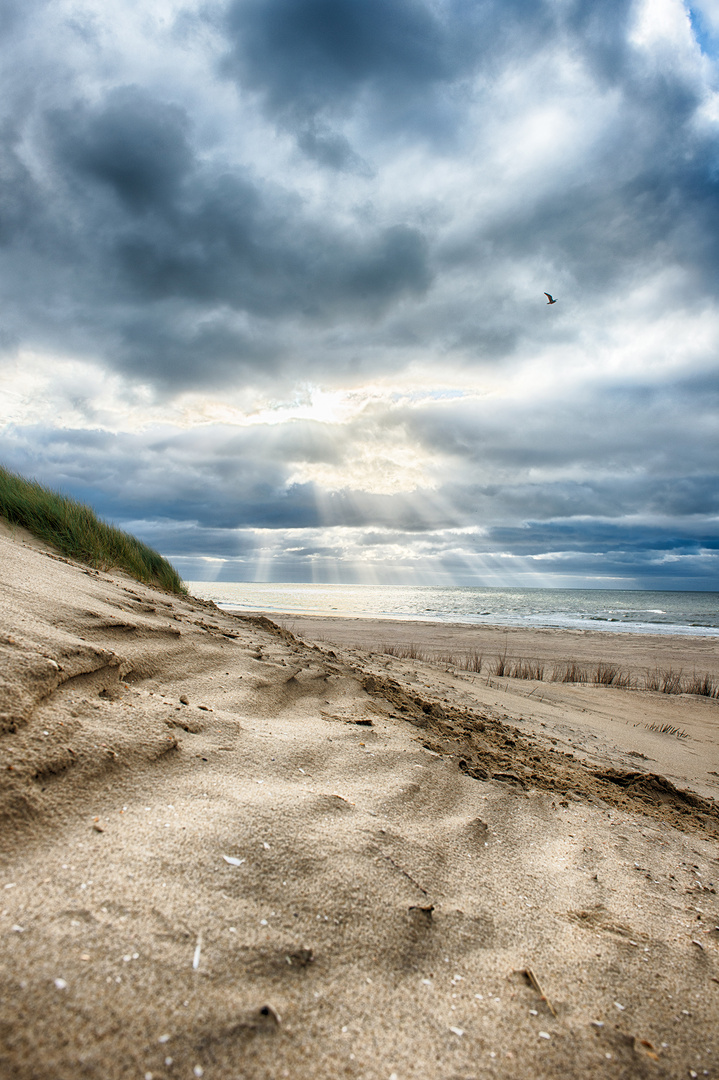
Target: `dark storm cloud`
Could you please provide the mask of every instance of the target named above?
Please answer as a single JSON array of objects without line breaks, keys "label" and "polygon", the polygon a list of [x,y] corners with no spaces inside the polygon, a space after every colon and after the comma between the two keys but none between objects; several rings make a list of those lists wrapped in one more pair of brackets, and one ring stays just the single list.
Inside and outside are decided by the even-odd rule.
[{"label": "dark storm cloud", "polygon": [[[246,86],[261,93],[269,113],[297,131],[301,147],[320,160],[312,134],[319,115],[346,113],[362,90],[372,89],[393,111],[413,97],[421,97],[431,109],[430,87],[451,79],[458,66],[449,30],[424,4],[403,0],[313,0],[300,4],[287,0],[240,0],[229,7],[227,22],[232,48],[226,67]],[[336,167],[344,165],[345,156],[324,161]],[[324,139],[342,139],[329,133]]]},{"label": "dark storm cloud", "polygon": [[[17,135],[13,131],[10,125],[7,121],[0,133],[0,225],[0,248],[9,246],[18,239],[22,242],[23,236],[30,222],[41,214],[40,202],[31,177],[27,169],[18,157],[16,150]],[[16,344],[19,339],[11,332],[7,321],[3,320],[5,325],[0,327],[0,335],[7,335],[5,343],[0,339],[0,347]]]},{"label": "dark storm cloud", "polygon": [[197,521],[206,529],[359,527],[369,524],[420,532],[428,528],[458,524],[453,514],[422,511],[411,496],[339,492],[320,502],[314,484],[286,484],[288,470],[295,461],[338,462],[338,447],[319,424],[294,424],[287,428],[201,429],[190,432],[150,432],[142,436],[116,435],[101,431],[60,431],[44,428],[11,429],[0,435],[0,458],[8,467],[86,500],[102,514],[126,521],[154,517],[170,521]]},{"label": "dark storm cloud", "polygon": [[[262,92],[272,112],[315,112],[343,110],[366,86],[376,90],[386,104],[388,98],[406,98],[439,84],[450,83],[471,72],[481,60],[492,64],[498,52],[521,53],[542,43],[556,26],[551,5],[523,0],[507,0],[502,4],[455,0],[434,6],[419,0],[306,0],[301,4],[288,0],[233,0],[228,9],[227,24],[232,48],[227,66],[243,83]],[[568,25],[591,21],[591,15],[580,14],[589,5],[578,3]],[[614,3],[617,12],[628,4]]]},{"label": "dark storm cloud", "polygon": [[[714,291],[719,265],[716,143],[692,124],[704,90],[680,71],[645,71],[626,35],[635,6],[616,0],[608,11],[583,2],[567,5],[450,2],[431,6],[416,0],[240,0],[228,6],[217,48],[240,87],[258,93],[271,120],[281,127],[291,121],[300,146],[320,167],[355,172],[366,185],[356,206],[312,208],[289,174],[266,168],[257,156],[229,163],[230,129],[210,149],[198,138],[212,102],[152,85],[111,85],[88,98],[49,64],[41,95],[14,85],[17,106],[1,131],[0,243],[14,244],[4,269],[26,262],[22,297],[8,284],[4,298],[6,339],[51,348],[68,344],[163,386],[212,385],[235,374],[243,381],[302,363],[307,373],[349,363],[349,356],[317,349],[317,330],[338,327],[343,342],[353,337],[365,364],[377,352],[362,344],[369,327],[377,327],[387,355],[411,342],[413,321],[423,348],[447,347],[501,364],[530,328],[524,307],[507,306],[507,269],[496,280],[495,261],[549,260],[573,278],[573,288],[609,290],[641,270],[674,261],[695,269],[691,290]],[[558,174],[544,194],[523,190],[489,221],[460,216],[451,241],[437,227],[442,215],[459,213],[462,200],[429,210],[411,191],[389,215],[373,202],[378,174],[372,154],[396,120],[405,149],[423,142],[432,123],[438,138],[454,130],[458,139],[437,152],[462,164],[464,154],[493,118],[487,95],[494,79],[544,50],[563,50],[583,58],[591,78],[610,80],[622,97],[622,110],[589,150],[586,171]],[[460,269],[492,283],[492,293],[460,308],[433,298],[433,287]],[[428,303],[401,326],[392,320],[406,298]],[[358,147],[341,125],[353,113],[363,133]],[[375,218],[369,222],[358,212],[368,198]],[[282,346],[284,330],[298,343],[292,351]],[[237,124],[253,117],[247,101]],[[252,325],[238,326],[236,315],[246,316]]]},{"label": "dark storm cloud", "polygon": [[226,434],[223,440],[205,430],[185,434],[153,432],[143,438],[97,431],[58,432],[51,429],[25,429],[21,432],[7,432],[0,440],[0,457],[9,467],[89,502],[103,516],[118,522],[139,519],[156,518],[176,522],[201,521],[204,528],[227,530],[245,527],[306,527],[318,524],[317,507],[311,491],[301,487],[283,488],[284,472],[280,463],[271,459],[255,432],[243,435]]},{"label": "dark storm cloud", "polygon": [[[13,257],[32,260],[34,272],[23,282],[22,299],[13,295],[13,278],[5,276],[8,323],[36,344],[62,340],[66,322],[72,319],[112,364],[166,384],[214,384],[219,378],[254,370],[260,379],[266,363],[281,360],[283,351],[275,329],[261,320],[292,317],[318,326],[346,317],[372,320],[405,295],[422,295],[432,283],[427,242],[420,229],[400,222],[368,228],[322,220],[303,206],[301,199],[277,183],[260,183],[244,169],[229,170],[202,163],[192,143],[192,125],[185,110],[132,85],[111,90],[99,103],[75,102],[70,108],[49,110],[42,119],[51,169],[49,187],[38,182],[17,154],[18,133],[6,122],[0,148],[0,175],[4,181],[0,211],[0,244],[14,245]],[[40,296],[54,291],[53,304],[41,311]],[[256,322],[239,328],[238,314]]]},{"label": "dark storm cloud", "polygon": [[[592,478],[590,489],[596,493],[606,484],[617,493],[617,508],[626,513],[631,500],[654,499],[660,484],[667,500],[677,501],[680,491],[692,489],[697,477],[713,476],[719,447],[714,424],[718,399],[714,374],[692,379],[677,378],[653,384],[635,379],[605,386],[595,378],[583,386],[556,392],[549,398],[518,404],[513,395],[498,397],[483,406],[471,401],[446,401],[439,407],[422,406],[394,412],[393,422],[406,424],[420,444],[432,453],[453,455],[464,483],[469,483],[470,472],[481,472],[517,490],[531,471],[543,473],[542,485],[567,466]],[[700,497],[716,507],[715,496],[702,485]]]},{"label": "dark storm cloud", "polygon": [[[531,565],[539,557],[536,573],[587,574],[595,567],[602,578],[629,578],[634,582],[682,585],[676,561],[691,561],[691,582],[697,587],[710,587],[716,579],[719,547],[715,525],[719,502],[713,475],[676,482],[666,479],[648,485],[640,479],[503,484],[493,488],[447,483],[438,502],[431,493],[383,495],[341,491],[328,498],[312,484],[285,484],[288,464],[294,460],[336,461],[338,449],[323,425],[297,424],[282,428],[147,432],[141,437],[94,431],[21,430],[0,437],[0,457],[7,465],[91,504],[101,516],[135,533],[174,558],[187,577],[205,576],[200,558],[228,559],[224,579],[253,574],[260,546],[274,547],[273,579],[302,579],[307,558],[341,563],[346,547],[333,530],[352,531],[354,551],[382,560],[385,549],[405,551],[399,563],[429,558],[437,570],[468,582],[473,560],[486,567],[508,556]],[[477,533],[455,532],[471,515],[486,526]],[[282,555],[284,545],[292,549],[291,555]]]},{"label": "dark storm cloud", "polygon": [[576,536],[568,524],[580,520],[582,535],[594,536],[597,547],[602,549],[608,541],[601,521],[613,523],[608,527],[619,530],[618,535],[629,536],[633,529],[637,538],[644,535],[642,522],[659,520],[676,522],[668,529],[683,530],[687,536],[701,535],[705,537],[716,530],[716,520],[719,515],[719,497],[714,473],[688,477],[605,476],[580,482],[548,479],[534,483],[520,482],[490,485],[448,483],[444,489],[444,496],[454,508],[455,521],[473,518],[487,525],[490,537],[497,538],[498,523],[532,522],[530,531],[508,532],[501,535],[515,537],[510,550],[518,554],[520,550],[514,541],[522,540],[521,549],[539,553],[549,538],[540,525],[543,520],[552,520],[552,530],[566,527],[565,540]]},{"label": "dark storm cloud", "polygon": [[170,298],[140,309],[133,308],[129,314],[120,313],[117,322],[117,340],[112,350],[115,366],[143,380],[149,379],[169,393],[200,384],[206,388],[219,388],[243,378],[253,381],[259,371],[267,378],[276,373],[287,350],[270,326],[238,324],[235,313],[223,307],[208,312],[200,311],[186,299]]},{"label": "dark storm cloud", "polygon": [[[0,10],[0,296],[0,351],[22,364],[0,440],[0,455],[8,464],[89,500],[104,515],[160,537],[163,551],[251,560],[254,530],[310,530],[284,565],[292,575],[308,560],[343,557],[332,530],[355,530],[355,550],[407,549],[410,562],[424,552],[448,573],[473,557],[562,558],[576,573],[603,555],[608,574],[670,573],[669,565],[713,566],[712,523],[719,511],[715,437],[717,325],[714,307],[719,279],[719,142],[712,104],[716,80],[709,22],[691,13],[705,56],[692,44],[687,17],[667,0],[668,31],[634,0],[566,0],[223,0],[213,6],[188,4],[168,28],[150,3],[139,21],[133,6],[10,3]],[[390,398],[341,422],[212,423],[201,410],[161,428],[151,410],[192,389],[252,414],[257,393],[287,409],[306,385],[362,389],[374,380],[392,396],[407,381],[407,407]],[[47,374],[67,358],[119,379],[84,395],[77,373],[63,390]],[[411,396],[416,372],[461,390],[464,400],[417,403]],[[417,456],[417,489],[388,492],[387,475],[411,469]],[[57,394],[57,427],[36,417],[44,393]],[[558,306],[543,305],[544,288],[560,297]]]},{"label": "dark storm cloud", "polygon": [[321,321],[353,312],[359,315],[378,311],[407,292],[422,293],[430,283],[426,243],[418,230],[400,225],[378,230],[368,236],[327,227],[303,217],[301,207],[260,191],[253,182],[239,176],[204,176],[197,174],[185,193],[186,201],[163,206],[147,220],[129,219],[115,241],[114,261],[128,287],[135,295],[159,301],[186,300],[203,305],[219,304],[260,317],[298,316]]},{"label": "dark storm cloud", "polygon": [[283,109],[302,101],[306,109],[318,109],[352,95],[367,81],[381,81],[391,85],[420,85],[448,78],[453,68],[448,31],[425,4],[402,0],[310,0],[304,3],[282,0],[240,0],[229,7],[228,18],[236,59],[242,74],[252,85],[262,87],[274,108]]},{"label": "dark storm cloud", "polygon": [[[359,491],[338,491],[321,498],[313,483],[287,483],[288,475],[297,462],[323,462],[341,467],[350,452],[325,425],[299,422],[289,425],[237,429],[216,427],[187,431],[149,431],[140,436],[96,431],[59,431],[44,428],[8,430],[0,438],[0,458],[19,472],[37,472],[38,478],[54,487],[68,487],[77,498],[86,498],[104,514],[115,513],[125,520],[155,516],[169,521],[196,520],[209,529],[331,527],[396,529],[406,535],[457,527],[474,518],[485,525],[483,545],[503,544],[511,535],[515,553],[540,552],[551,538],[596,537],[598,545],[606,544],[608,534],[643,536],[644,522],[675,520],[676,524],[660,527],[706,538],[710,520],[719,513],[719,492],[712,472],[688,476],[598,475],[579,481],[546,478],[532,483],[519,471],[504,483],[482,484],[469,475],[446,476],[439,501],[429,493],[417,499],[412,493],[375,494]],[[542,520],[551,520],[550,532],[543,532]]]},{"label": "dark storm cloud", "polygon": [[486,541],[497,549],[510,551],[516,555],[534,555],[543,551],[570,551],[578,555],[596,552],[622,552],[634,558],[648,552],[658,553],[697,554],[701,551],[719,552],[719,539],[707,523],[691,532],[683,532],[674,524],[657,524],[646,520],[638,530],[634,523],[610,522],[594,519],[574,522],[529,522],[521,529],[496,528],[492,530]]},{"label": "dark storm cloud", "polygon": [[134,216],[155,208],[166,208],[176,201],[183,181],[194,165],[193,154],[188,143],[189,122],[186,113],[179,107],[153,99],[133,85],[112,90],[100,109],[87,110],[78,104],[72,111],[51,113],[47,119],[60,156],[71,170],[107,185]]},{"label": "dark storm cloud", "polygon": [[[489,71],[518,54],[537,47],[557,28],[551,5],[523,0],[507,0],[502,4],[454,0],[433,6],[420,0],[286,0],[232,0],[225,20],[230,48],[223,67],[243,87],[259,93],[267,113],[281,126],[295,132],[300,149],[317,161],[334,169],[352,168],[361,160],[343,134],[332,130],[331,123],[365,108],[375,137],[426,138],[439,146],[450,147],[464,122],[464,92],[457,93],[463,81],[483,67]],[[317,124],[325,129],[318,139]]]}]

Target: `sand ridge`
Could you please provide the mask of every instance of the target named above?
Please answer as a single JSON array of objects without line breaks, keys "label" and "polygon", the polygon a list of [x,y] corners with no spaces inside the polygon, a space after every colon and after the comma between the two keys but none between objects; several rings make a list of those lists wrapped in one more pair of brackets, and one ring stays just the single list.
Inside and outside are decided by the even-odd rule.
[{"label": "sand ridge", "polygon": [[612,756],[610,741],[556,764],[556,786],[520,773],[525,760],[550,775],[558,750],[591,735],[565,708],[554,734],[550,703],[531,721],[532,703],[522,698],[523,719],[509,717],[521,695],[428,665],[395,661],[336,643],[301,640],[264,619],[237,618],[195,599],[172,598],[116,574],[94,573],[7,535],[0,537],[0,755],[3,862],[0,872],[0,1075],[13,1078],[256,1077],[450,1078],[506,1077],[716,1075],[719,1050],[719,852],[710,832],[710,793],[676,774],[672,786],[699,800],[700,817],[668,818],[626,809],[565,779],[605,768],[627,773],[623,749]]},{"label": "sand ridge", "polygon": [[[702,671],[719,680],[719,639],[610,633],[598,631],[528,630],[391,620],[378,621],[295,615],[278,620],[307,640],[341,649],[350,662],[382,679],[397,677],[412,697],[413,692],[459,709],[466,708],[546,739],[551,728],[551,744],[600,768],[640,769],[662,774],[675,784],[715,800],[719,791],[718,703],[716,699],[633,690],[627,692],[610,687],[495,677],[490,670],[499,657],[538,660],[550,673],[553,665],[571,659],[590,666],[605,661],[640,679],[647,670]],[[385,647],[416,648],[435,660],[421,664],[387,655]],[[483,674],[463,670],[451,660],[481,654]],[[678,738],[661,729],[677,729]]]}]

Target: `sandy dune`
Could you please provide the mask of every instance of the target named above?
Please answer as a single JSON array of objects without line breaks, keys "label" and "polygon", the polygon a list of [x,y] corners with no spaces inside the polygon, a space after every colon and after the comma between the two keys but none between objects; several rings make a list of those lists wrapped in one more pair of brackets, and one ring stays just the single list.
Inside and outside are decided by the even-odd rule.
[{"label": "sandy dune", "polygon": [[[540,735],[550,729],[556,744],[590,762],[654,771],[709,798],[716,798],[719,791],[719,702],[697,696],[664,694],[548,681],[552,666],[572,659],[581,665],[614,664],[640,681],[656,669],[687,673],[707,673],[719,682],[719,637],[674,637],[591,631],[527,630],[404,621],[288,616],[277,620],[307,641],[342,648],[368,671],[400,673],[403,682],[470,708]],[[547,682],[491,677],[490,672],[499,657],[541,661],[547,673]],[[432,665],[390,659],[379,650],[386,645],[403,648],[416,646],[421,652],[438,657]],[[463,671],[456,664],[441,662],[441,658],[470,656],[477,653],[482,656],[482,676]],[[677,728],[679,737],[663,734],[661,728]]]},{"label": "sandy dune", "polygon": [[[143,1078],[291,1078],[664,1077],[719,1075],[719,812],[715,804],[719,702],[633,691],[492,680],[439,665],[383,657],[376,626],[323,628],[297,627],[298,638],[262,619],[237,618],[198,600],[172,598],[118,575],[89,572],[6,530],[0,536],[0,811],[2,815],[0,1076],[21,1080]],[[687,734],[680,739],[649,730],[647,724],[666,714]],[[661,663],[675,662],[692,641],[661,639]],[[703,640],[700,668],[708,671],[717,643]],[[635,639],[610,641],[622,658]]]}]

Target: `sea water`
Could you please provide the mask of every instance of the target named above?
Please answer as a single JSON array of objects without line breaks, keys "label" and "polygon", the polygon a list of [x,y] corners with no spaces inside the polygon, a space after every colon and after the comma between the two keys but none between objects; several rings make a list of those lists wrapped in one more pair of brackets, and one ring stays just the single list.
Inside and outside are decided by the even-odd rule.
[{"label": "sea water", "polygon": [[719,592],[650,591],[475,587],[389,586],[254,583],[236,582],[187,582],[190,592],[223,608],[253,613],[355,617],[359,618],[417,620],[484,625],[594,629],[623,632],[719,636]]}]

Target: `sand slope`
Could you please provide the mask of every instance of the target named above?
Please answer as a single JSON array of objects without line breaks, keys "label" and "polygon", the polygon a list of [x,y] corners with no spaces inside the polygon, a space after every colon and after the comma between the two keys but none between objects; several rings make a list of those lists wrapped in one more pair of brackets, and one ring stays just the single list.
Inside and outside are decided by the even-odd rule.
[{"label": "sand slope", "polygon": [[[605,733],[581,720],[588,695],[560,706],[521,697],[530,687],[493,686],[428,665],[396,661],[326,642],[312,646],[262,620],[238,619],[199,601],[171,598],[120,576],[89,572],[6,533],[0,537],[0,763],[3,860],[0,872],[0,1076],[26,1080],[133,1077],[392,1077],[662,1077],[716,1075],[719,1050],[719,865],[710,769],[693,779],[691,755],[673,769],[674,786],[623,784],[598,774],[626,772],[628,746],[612,751],[617,731],[649,739],[648,729],[617,723]],[[700,725],[708,752],[716,755],[716,703],[703,702]],[[606,690],[606,694],[627,710],[627,692]],[[652,772],[648,751],[632,770]],[[547,1001],[522,972],[532,970]]]}]

